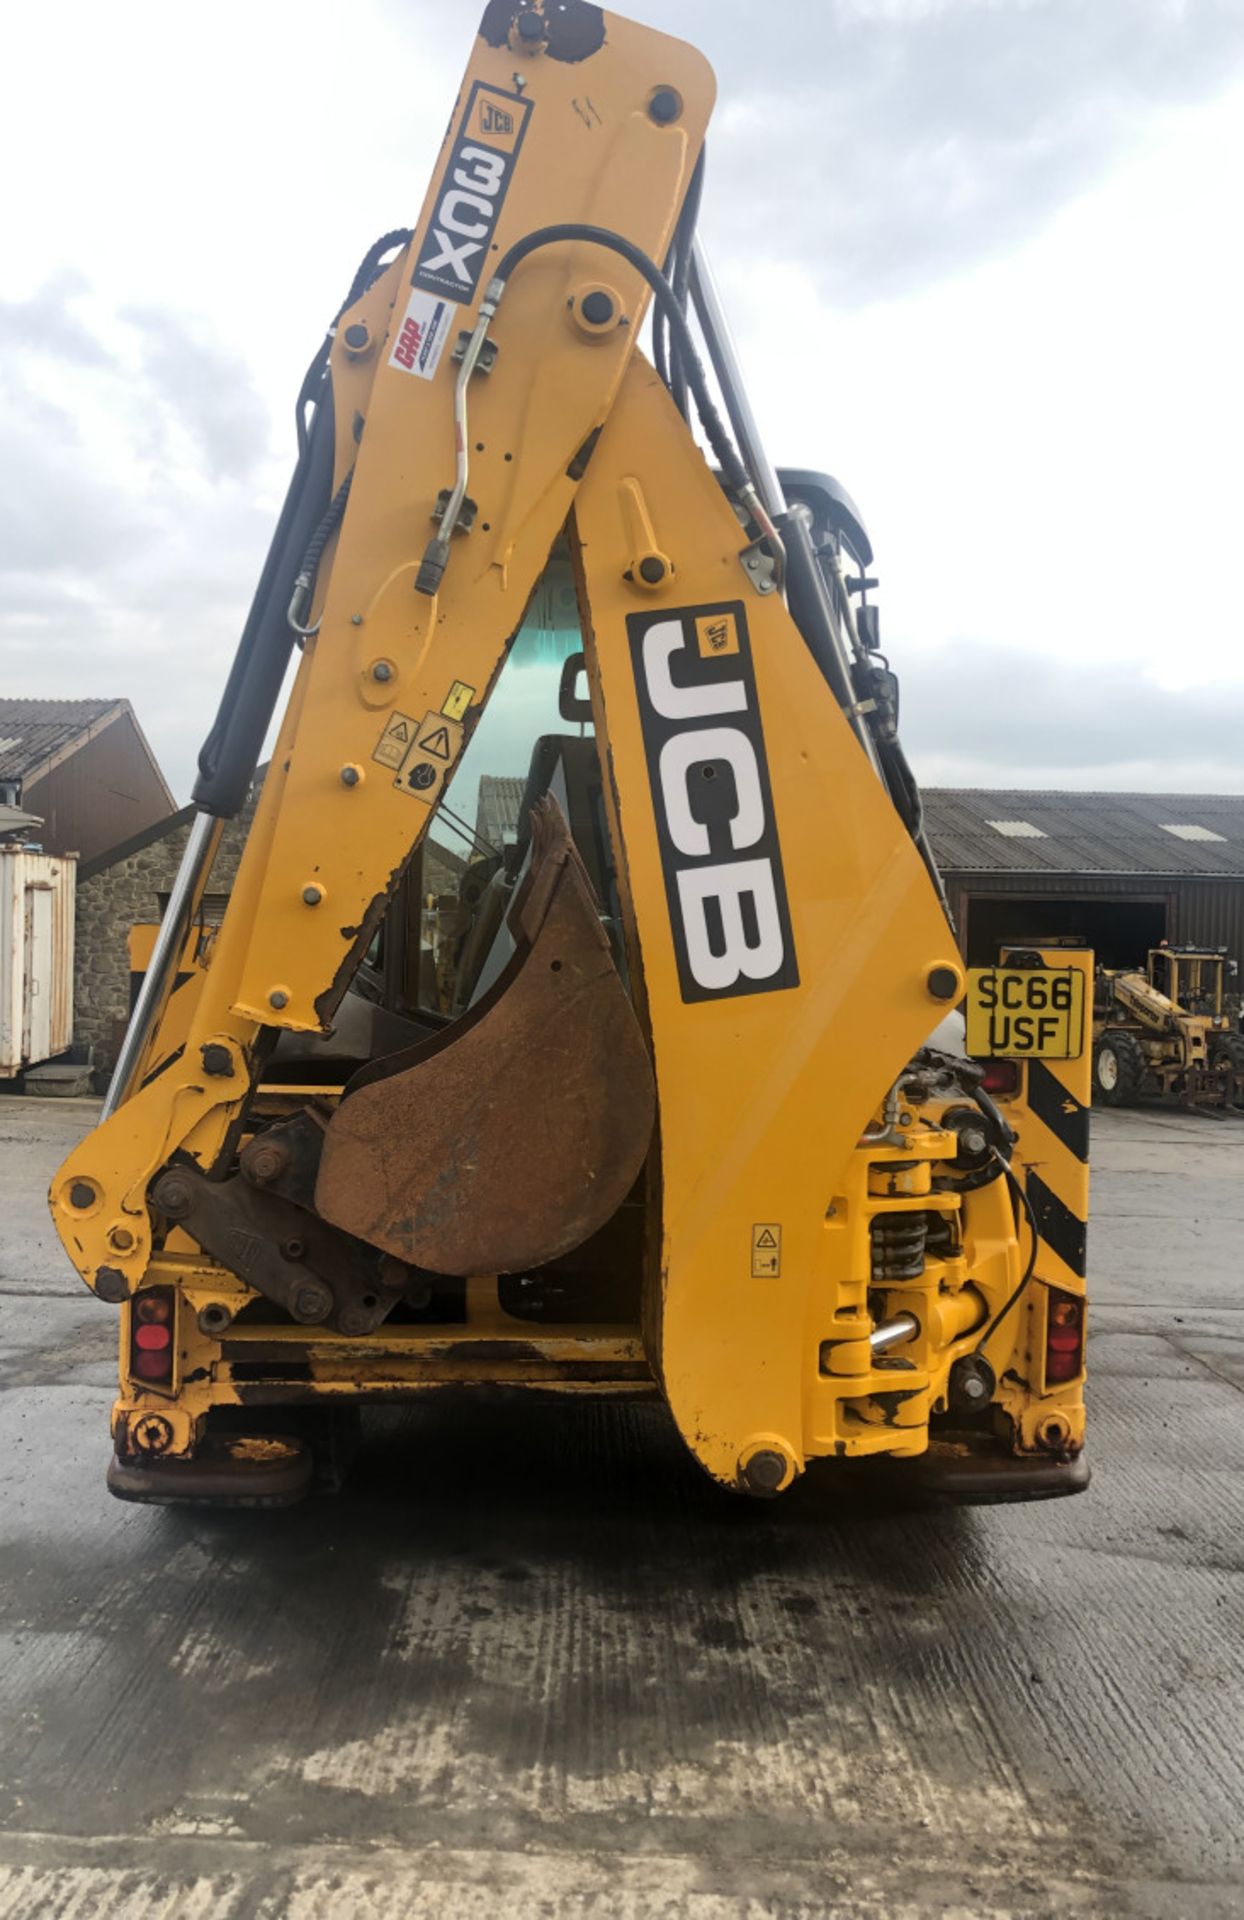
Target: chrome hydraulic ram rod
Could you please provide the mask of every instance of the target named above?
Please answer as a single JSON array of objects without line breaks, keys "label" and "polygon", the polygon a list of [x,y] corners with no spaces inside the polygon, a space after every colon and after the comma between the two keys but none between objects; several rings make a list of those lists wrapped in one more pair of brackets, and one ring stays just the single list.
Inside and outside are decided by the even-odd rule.
[{"label": "chrome hydraulic ram rod", "polygon": [[129,1096],[141,1060],[166,1003],[224,828],[224,820],[200,811],[194,819],[150,961],[124,1038],[102,1110],[101,1119],[110,1118]]},{"label": "chrome hydraulic ram rod", "polygon": [[693,243],[691,286],[692,300],[736,440],[760,500],[779,526],[786,551],[787,595],[793,616],[879,778],[883,776],[873,737],[857,705],[850,653],[843,637],[842,621],[823,576],[805,509],[788,505],[777,471],[769,459],[746,389],[737,352],[712,271],[699,239]]}]

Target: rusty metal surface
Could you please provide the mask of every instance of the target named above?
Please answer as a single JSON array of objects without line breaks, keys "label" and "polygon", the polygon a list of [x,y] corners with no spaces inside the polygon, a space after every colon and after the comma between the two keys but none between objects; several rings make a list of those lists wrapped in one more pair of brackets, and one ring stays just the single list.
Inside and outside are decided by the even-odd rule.
[{"label": "rusty metal surface", "polygon": [[445,1274],[507,1273],[546,1263],[580,1245],[620,1207],[644,1164],[653,1126],[656,1096],[646,1045],[614,965],[592,890],[557,803],[546,798],[534,812],[532,866],[507,917],[518,950],[496,984],[447,1034],[366,1070],[352,1082],[328,1129],[316,1189],[316,1207],[326,1220],[407,1262]]},{"label": "rusty metal surface", "polygon": [[158,1210],[191,1233],[200,1246],[246,1283],[288,1311],[295,1321],[311,1325],[326,1323],[351,1336],[368,1334],[384,1320],[415,1276],[356,1243],[315,1216],[278,1195],[262,1192],[240,1176],[224,1181],[210,1181],[193,1167],[178,1165],[164,1172],[153,1186],[152,1199]]}]

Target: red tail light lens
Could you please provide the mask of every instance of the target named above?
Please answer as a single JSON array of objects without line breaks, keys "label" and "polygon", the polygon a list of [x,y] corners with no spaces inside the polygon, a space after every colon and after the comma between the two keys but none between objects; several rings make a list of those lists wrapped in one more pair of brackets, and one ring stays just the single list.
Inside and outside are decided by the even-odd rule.
[{"label": "red tail light lens", "polygon": [[130,1343],[129,1370],[131,1376],[152,1385],[171,1387],[175,1352],[174,1337],[176,1294],[173,1288],[142,1289],[133,1301]]},{"label": "red tail light lens", "polygon": [[1063,1382],[1074,1378],[1083,1370],[1084,1304],[1078,1297],[1051,1289],[1048,1306],[1045,1376],[1047,1384]]},{"label": "red tail light lens", "polygon": [[985,1064],[983,1078],[981,1083],[984,1090],[991,1095],[1005,1097],[1016,1094],[1020,1088],[1021,1068],[1016,1060],[990,1060]]}]

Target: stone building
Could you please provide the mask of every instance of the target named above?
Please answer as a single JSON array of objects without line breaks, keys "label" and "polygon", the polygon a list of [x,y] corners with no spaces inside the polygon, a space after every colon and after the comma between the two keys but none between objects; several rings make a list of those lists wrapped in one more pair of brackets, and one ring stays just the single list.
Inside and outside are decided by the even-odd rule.
[{"label": "stone building", "polygon": [[[188,806],[79,868],[75,962],[75,1048],[92,1062],[99,1089],[107,1084],[127,1023],[133,998],[127,936],[134,925],[160,920],[182,857],[195,810]],[[262,786],[262,768],[241,815],[226,825],[204,900],[203,916],[207,925],[220,924],[232,888]],[[425,848],[424,883],[437,896],[455,896],[466,862],[450,850],[429,840]]]},{"label": "stone building", "polygon": [[[132,925],[159,921],[181,859],[195,810],[188,806],[79,867],[75,961],[75,1045],[88,1051],[98,1077],[105,1081],[115,1061],[132,1004],[128,938]],[[226,826],[203,908],[208,924],[220,921],[237,870],[259,792],[256,785],[241,815]]]}]

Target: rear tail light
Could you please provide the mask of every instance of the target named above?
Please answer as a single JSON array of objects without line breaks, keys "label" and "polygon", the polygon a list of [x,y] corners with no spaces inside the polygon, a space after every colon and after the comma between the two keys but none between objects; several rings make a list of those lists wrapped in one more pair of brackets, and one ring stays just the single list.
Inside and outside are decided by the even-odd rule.
[{"label": "rear tail light", "polygon": [[1045,1367],[1046,1384],[1063,1382],[1075,1378],[1083,1369],[1084,1325],[1084,1302],[1076,1296],[1052,1289],[1049,1294]]},{"label": "rear tail light", "polygon": [[984,1091],[993,1096],[1007,1097],[1016,1094],[1020,1088],[1021,1068],[1017,1061],[996,1058],[985,1063],[981,1085]]},{"label": "rear tail light", "polygon": [[171,1387],[174,1367],[175,1289],[157,1287],[140,1291],[132,1304],[129,1371],[131,1376],[151,1385]]}]

